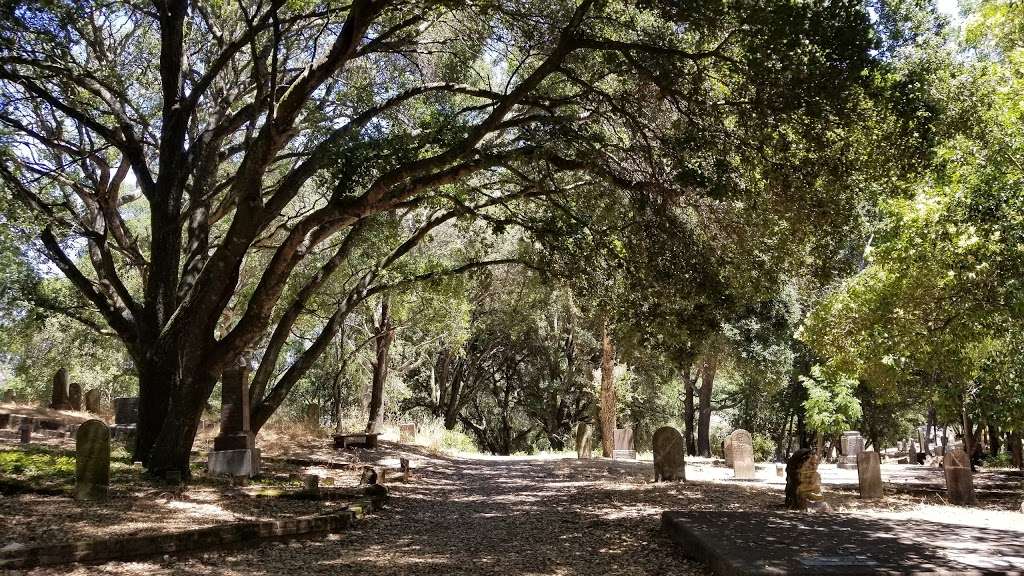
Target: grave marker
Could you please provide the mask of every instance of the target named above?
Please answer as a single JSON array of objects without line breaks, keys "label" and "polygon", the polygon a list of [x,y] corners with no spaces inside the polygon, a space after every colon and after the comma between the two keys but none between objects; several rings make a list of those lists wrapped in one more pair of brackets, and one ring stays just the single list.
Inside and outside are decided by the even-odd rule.
[{"label": "grave marker", "polygon": [[68,402],[72,410],[78,411],[82,410],[82,389],[80,384],[75,382],[69,383],[68,394]]},{"label": "grave marker", "polygon": [[731,440],[731,455],[732,465],[734,472],[734,479],[747,480],[756,478],[751,434],[743,429],[737,429],[729,437]]},{"label": "grave marker", "polygon": [[578,459],[590,459],[592,452],[592,438],[593,428],[589,423],[583,422],[579,422],[577,426],[576,437],[576,450]]},{"label": "grave marker", "polygon": [[248,367],[244,365],[237,365],[224,370],[222,374],[222,399],[220,432],[214,440],[214,449],[208,454],[208,470],[213,474],[228,474],[232,476],[252,477],[259,474],[260,464],[259,450],[255,448],[255,438],[250,426],[250,399],[248,387],[249,373]]},{"label": "grave marker", "polygon": [[415,442],[416,432],[416,424],[413,423],[399,424],[400,438],[400,442],[404,444],[411,444]]},{"label": "grave marker", "polygon": [[75,498],[82,500],[101,500],[107,497],[110,475],[110,432],[106,424],[99,420],[93,419],[87,421],[80,425],[76,434],[76,471]]},{"label": "grave marker", "polygon": [[684,442],[682,436],[673,426],[663,426],[655,431],[652,442],[653,448],[653,460],[655,475],[655,482],[679,480],[685,481],[685,457]]},{"label": "grave marker", "polygon": [[947,452],[944,456],[943,465],[949,501],[955,505],[972,505],[976,503],[976,498],[973,486],[973,477],[970,465],[970,459],[962,448],[958,447]]},{"label": "grave marker", "polygon": [[101,392],[97,389],[90,389],[84,395],[85,411],[96,414],[100,412],[101,396]]},{"label": "grave marker", "polygon": [[877,499],[883,497],[882,482],[880,468],[880,458],[878,453],[873,451],[863,451],[857,455],[857,465],[860,497],[863,499]]},{"label": "grave marker", "polygon": [[57,410],[66,410],[71,408],[68,398],[68,392],[69,388],[67,371],[63,366],[53,375],[52,386],[50,408]]},{"label": "grave marker", "polygon": [[622,429],[615,429],[613,438],[614,440],[613,459],[636,459],[633,430],[630,428],[624,428]]},{"label": "grave marker", "polygon": [[857,469],[858,465],[857,455],[861,453],[864,449],[865,441],[858,431],[848,431],[843,433],[841,440],[842,457],[838,465],[839,468],[850,469]]}]

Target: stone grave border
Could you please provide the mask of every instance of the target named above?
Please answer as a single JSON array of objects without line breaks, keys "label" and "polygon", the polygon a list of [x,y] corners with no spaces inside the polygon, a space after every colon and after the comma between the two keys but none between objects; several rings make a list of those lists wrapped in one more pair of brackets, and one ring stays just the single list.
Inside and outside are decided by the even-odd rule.
[{"label": "stone grave border", "polygon": [[299,538],[341,532],[351,527],[366,515],[383,507],[388,496],[380,495],[362,498],[350,504],[346,510],[330,514],[276,520],[239,522],[168,533],[124,537],[120,536],[97,540],[33,546],[0,552],[0,571],[77,563],[100,563],[109,561],[135,559],[149,556],[195,552],[253,545],[266,540]]}]

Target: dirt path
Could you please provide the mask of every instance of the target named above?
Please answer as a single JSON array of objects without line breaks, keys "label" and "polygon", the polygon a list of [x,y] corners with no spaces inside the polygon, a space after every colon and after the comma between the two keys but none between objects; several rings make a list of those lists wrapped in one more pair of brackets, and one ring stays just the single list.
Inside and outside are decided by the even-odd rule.
[{"label": "dirt path", "polygon": [[[356,529],[327,539],[265,544],[259,548],[132,563],[110,563],[100,566],[79,567],[73,574],[236,574],[240,575],[311,574],[367,575],[526,574],[565,575],[582,574],[705,574],[700,565],[684,560],[660,529],[660,513],[667,508],[711,508],[746,509],[762,508],[778,496],[762,488],[693,482],[685,484],[649,484],[648,464],[625,465],[606,461],[519,459],[432,459],[421,459],[414,483],[395,485],[388,508]],[[68,573],[64,571],[37,570],[33,574]]]}]

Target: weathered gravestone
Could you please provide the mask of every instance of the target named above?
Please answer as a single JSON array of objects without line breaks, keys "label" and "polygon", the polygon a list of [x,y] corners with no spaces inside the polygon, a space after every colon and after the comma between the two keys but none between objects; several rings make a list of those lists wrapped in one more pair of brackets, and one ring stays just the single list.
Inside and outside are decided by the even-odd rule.
[{"label": "weathered gravestone", "polygon": [[71,408],[68,398],[68,393],[69,387],[67,370],[62,367],[53,375],[52,386],[50,408],[57,410],[66,410]]},{"label": "weathered gravestone", "polygon": [[139,397],[123,397],[113,399],[115,422],[116,425],[133,426],[137,424],[139,411]]},{"label": "weathered gravestone", "polygon": [[863,451],[857,455],[857,465],[860,497],[863,499],[877,499],[883,497],[882,482],[880,468],[880,457],[878,453],[873,451]]},{"label": "weathered gravestone", "polygon": [[97,413],[100,411],[101,397],[101,392],[97,389],[91,389],[84,394],[84,405],[85,411],[92,413]]},{"label": "weathered gravestone", "polygon": [[732,440],[731,436],[727,436],[724,440],[722,445],[723,451],[723,455],[725,462],[726,466],[732,467],[733,459],[733,451]]},{"label": "weathered gravestone", "polygon": [[621,429],[615,429],[613,437],[614,441],[613,459],[635,459],[636,455],[633,430],[630,428],[625,428]]},{"label": "weathered gravestone", "polygon": [[22,417],[19,426],[19,440],[21,444],[29,444],[31,441],[31,436],[34,426],[33,418],[27,417]]},{"label": "weathered gravestone", "polygon": [[411,444],[415,442],[416,432],[416,424],[412,423],[399,424],[400,442],[404,444]]},{"label": "weathered gravestone", "polygon": [[208,454],[208,470],[213,474],[225,474],[250,477],[260,474],[260,457],[259,450],[255,448],[255,438],[250,426],[250,399],[248,386],[249,370],[244,364],[225,369],[222,375],[222,399],[220,432],[214,440],[214,449]]},{"label": "weathered gravestone", "polygon": [[970,465],[970,459],[962,448],[957,447],[947,452],[944,457],[943,465],[949,501],[955,505],[971,505],[976,503],[976,498],[973,486],[973,477]]},{"label": "weathered gravestone", "polygon": [[786,476],[785,503],[788,508],[798,510],[821,507],[822,503],[827,507],[821,492],[821,475],[817,472],[818,458],[811,449],[802,449],[797,451],[792,455],[787,463]]},{"label": "weathered gravestone", "polygon": [[93,419],[87,421],[80,425],[76,434],[76,469],[75,498],[82,500],[100,500],[106,498],[108,491],[110,475],[110,432],[106,424],[99,420]]},{"label": "weathered gravestone", "polygon": [[858,431],[845,431],[841,439],[842,457],[838,465],[839,468],[850,469],[858,469],[858,464],[857,455],[861,453],[864,449],[865,441]]},{"label": "weathered gravestone", "polygon": [[577,426],[576,435],[576,450],[578,459],[589,459],[592,454],[592,440],[593,428],[591,424],[584,422],[579,422]]},{"label": "weathered gravestone", "polygon": [[751,434],[743,429],[737,429],[729,437],[731,440],[731,455],[732,465],[734,472],[734,479],[748,480],[756,478]]},{"label": "weathered gravestone", "polygon": [[908,449],[908,463],[914,465],[919,464],[918,455],[918,451],[916,443],[914,441],[910,441]]},{"label": "weathered gravestone", "polygon": [[663,426],[656,430],[653,436],[653,457],[655,476],[655,482],[679,480],[685,481],[685,457],[684,442],[682,436],[673,426]]},{"label": "weathered gravestone", "polygon": [[68,402],[70,406],[70,409],[78,411],[82,410],[82,389],[80,384],[75,382],[69,383],[68,394]]}]

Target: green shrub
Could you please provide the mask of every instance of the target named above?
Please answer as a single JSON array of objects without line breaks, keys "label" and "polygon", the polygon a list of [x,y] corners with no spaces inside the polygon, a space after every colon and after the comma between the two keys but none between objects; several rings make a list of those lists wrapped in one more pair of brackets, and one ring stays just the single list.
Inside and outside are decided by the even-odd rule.
[{"label": "green shrub", "polygon": [[1007,452],[1000,452],[994,455],[988,455],[983,460],[983,466],[990,468],[1013,468],[1011,454]]},{"label": "green shrub", "polygon": [[773,457],[775,453],[775,443],[766,435],[759,433],[752,434],[752,444],[755,461],[761,462],[770,461]]}]

